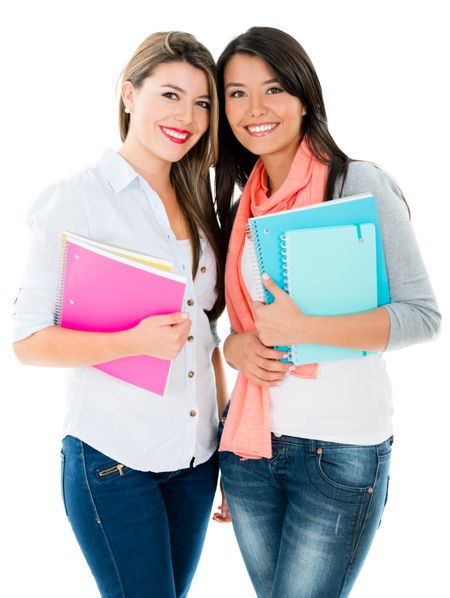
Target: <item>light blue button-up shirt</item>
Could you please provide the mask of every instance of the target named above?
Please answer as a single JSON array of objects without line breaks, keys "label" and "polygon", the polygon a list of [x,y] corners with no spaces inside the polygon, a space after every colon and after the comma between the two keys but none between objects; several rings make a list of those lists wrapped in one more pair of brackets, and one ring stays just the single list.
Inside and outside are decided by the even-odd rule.
[{"label": "light blue button-up shirt", "polygon": [[146,181],[116,152],[107,150],[98,163],[69,178],[54,184],[40,195],[29,212],[28,221],[32,235],[31,251],[16,305],[13,339],[20,340],[54,323],[58,286],[60,255],[59,239],[62,229],[106,243],[142,253],[173,260],[174,271],[185,275],[187,279],[183,310],[189,313],[192,324],[190,334],[193,338],[173,361],[168,386],[164,398],[90,367],[68,369],[66,403],[63,434],[77,437],[113,459],[135,469],[158,472],[188,467],[195,456],[194,466],[205,462],[212,454],[216,447],[217,409],[214,372],[210,358],[217,342],[204,310],[211,309],[216,299],[216,265],[213,251],[205,239],[201,239],[200,267],[194,282],[192,278],[192,255],[189,241],[178,241],[171,229],[163,203]]}]

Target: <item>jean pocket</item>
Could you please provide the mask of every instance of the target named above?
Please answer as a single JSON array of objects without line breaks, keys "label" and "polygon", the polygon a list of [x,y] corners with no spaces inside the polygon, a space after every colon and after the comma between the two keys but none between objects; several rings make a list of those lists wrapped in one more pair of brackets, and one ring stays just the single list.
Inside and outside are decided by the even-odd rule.
[{"label": "jean pocket", "polygon": [[61,460],[61,494],[65,512],[65,513],[68,518],[68,513],[65,495],[65,486],[64,488],[65,482],[65,455],[63,451],[61,450],[60,454]]},{"label": "jean pocket", "polygon": [[378,459],[375,447],[355,446],[340,446],[335,448],[319,447],[316,454],[308,458],[308,470],[311,478],[323,493],[331,497],[340,497],[345,500],[353,501],[362,495],[371,493],[376,480],[378,465]]},{"label": "jean pocket", "polygon": [[99,481],[103,481],[112,480],[116,478],[125,476],[125,473],[131,470],[123,464],[116,461],[110,460],[110,461],[96,468],[96,476]]}]

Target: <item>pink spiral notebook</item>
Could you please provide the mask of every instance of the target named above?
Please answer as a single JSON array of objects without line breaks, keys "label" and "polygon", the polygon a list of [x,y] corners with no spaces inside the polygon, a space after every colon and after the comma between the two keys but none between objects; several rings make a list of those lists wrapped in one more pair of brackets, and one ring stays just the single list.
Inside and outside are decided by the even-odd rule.
[{"label": "pink spiral notebook", "polygon": [[[63,232],[61,239],[62,247],[62,259],[56,321],[57,325],[76,330],[103,332],[122,331],[133,327],[146,317],[182,311],[186,282],[185,277],[168,271],[171,267],[170,262],[99,243],[71,233]],[[101,371],[162,396],[166,389],[170,371],[171,361],[145,355],[122,358],[93,366]]]}]

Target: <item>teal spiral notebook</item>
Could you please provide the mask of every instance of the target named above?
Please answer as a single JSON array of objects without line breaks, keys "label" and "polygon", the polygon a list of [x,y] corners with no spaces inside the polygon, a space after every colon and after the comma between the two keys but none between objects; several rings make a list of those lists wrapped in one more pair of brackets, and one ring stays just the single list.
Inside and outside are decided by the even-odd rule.
[{"label": "teal spiral notebook", "polygon": [[[339,315],[352,314],[377,308],[376,236],[375,227],[371,222],[363,224],[287,231],[282,237],[281,249],[284,277],[284,288],[306,315]],[[367,352],[345,348],[313,344],[302,344],[290,347],[289,361],[297,365],[363,357]]]},{"label": "teal spiral notebook", "polygon": [[[375,229],[376,255],[377,305],[384,305],[390,303],[390,297],[389,286],[375,196],[369,193],[314,204],[293,210],[283,211],[258,217],[250,218],[248,225],[253,243],[257,265],[260,274],[266,272],[282,289],[284,285],[284,264],[281,249],[282,235],[291,230],[363,224],[372,223]],[[274,300],[272,294],[264,288],[261,288],[262,297],[268,304]],[[289,347],[285,346],[279,349],[289,352]],[[328,250],[330,254],[334,251],[332,246]]]}]

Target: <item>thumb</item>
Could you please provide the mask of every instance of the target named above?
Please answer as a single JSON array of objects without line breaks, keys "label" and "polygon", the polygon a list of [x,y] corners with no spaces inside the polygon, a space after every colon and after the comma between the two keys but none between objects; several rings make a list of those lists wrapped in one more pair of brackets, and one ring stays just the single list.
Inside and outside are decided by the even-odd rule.
[{"label": "thumb", "polygon": [[283,290],[271,279],[267,273],[263,273],[261,277],[262,282],[267,290],[271,292],[275,299],[275,300],[280,298],[285,294]]},{"label": "thumb", "polygon": [[188,321],[189,317],[188,313],[184,312],[177,312],[169,314],[160,316],[161,320],[161,325],[174,325],[186,322]]}]

